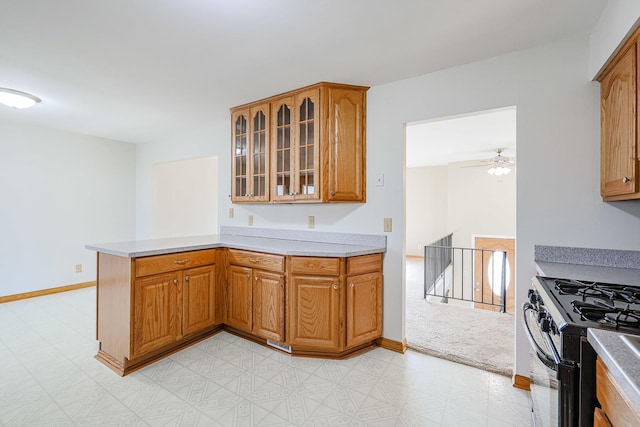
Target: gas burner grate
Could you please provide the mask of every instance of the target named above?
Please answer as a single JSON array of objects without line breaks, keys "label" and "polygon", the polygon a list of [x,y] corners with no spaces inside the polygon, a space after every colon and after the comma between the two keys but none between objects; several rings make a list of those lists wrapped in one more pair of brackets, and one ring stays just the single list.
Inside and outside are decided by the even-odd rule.
[{"label": "gas burner grate", "polygon": [[640,304],[640,288],[636,287],[603,283],[561,279],[554,279],[555,289],[562,295],[574,295],[581,296],[584,302],[588,297],[601,298],[605,298],[612,302],[616,301],[629,304]]},{"label": "gas burner grate", "polygon": [[594,304],[577,300],[571,302],[575,312],[579,314],[583,320],[589,320],[612,326],[618,329],[622,327],[627,328],[633,328],[640,329],[640,310],[633,310],[628,307],[622,308],[616,307],[602,300],[594,300]]}]

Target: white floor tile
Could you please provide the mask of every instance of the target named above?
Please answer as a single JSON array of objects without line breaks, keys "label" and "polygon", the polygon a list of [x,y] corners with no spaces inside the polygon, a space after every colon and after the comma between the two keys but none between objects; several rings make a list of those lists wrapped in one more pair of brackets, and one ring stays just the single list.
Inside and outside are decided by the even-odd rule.
[{"label": "white floor tile", "polygon": [[138,426],[438,426],[530,426],[529,394],[512,387],[508,378],[410,351],[404,355],[379,348],[346,360],[328,360],[294,357],[223,332],[122,378],[93,358],[99,347],[95,339],[95,288],[81,290],[0,305],[0,377],[0,425],[21,426],[131,425]]}]

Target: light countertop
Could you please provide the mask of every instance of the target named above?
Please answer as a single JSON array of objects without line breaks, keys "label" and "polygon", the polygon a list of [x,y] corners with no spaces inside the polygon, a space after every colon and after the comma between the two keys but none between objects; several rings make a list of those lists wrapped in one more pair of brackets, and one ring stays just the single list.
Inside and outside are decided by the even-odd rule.
[{"label": "light countertop", "polygon": [[[593,347],[599,356],[606,365],[617,384],[629,399],[629,402],[638,414],[640,414],[640,336],[624,334],[613,331],[601,329],[590,329],[588,331],[588,341]],[[630,346],[627,342],[636,343]]]},{"label": "light countertop", "polygon": [[597,266],[536,261],[536,270],[541,275],[549,277],[590,281],[594,281],[631,286],[640,286],[640,269]]},{"label": "light countertop", "polygon": [[285,239],[226,234],[200,236],[118,242],[85,245],[87,249],[118,256],[131,258],[222,247],[272,253],[283,255],[333,257],[347,257],[386,252],[386,246],[379,243],[369,245],[365,244],[354,244]]}]

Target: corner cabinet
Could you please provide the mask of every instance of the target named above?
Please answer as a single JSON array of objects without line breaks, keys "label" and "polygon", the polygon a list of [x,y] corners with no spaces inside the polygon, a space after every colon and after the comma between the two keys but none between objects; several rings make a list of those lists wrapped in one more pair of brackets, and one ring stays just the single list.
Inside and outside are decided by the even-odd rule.
[{"label": "corner cabinet", "polygon": [[366,93],[368,87],[326,83],[319,83],[293,91],[231,109],[232,135],[232,203],[366,202]]},{"label": "corner cabinet", "polygon": [[640,33],[636,32],[613,59],[598,78],[601,84],[601,195],[604,201],[612,201],[636,199],[640,198],[639,172],[638,127],[638,78],[638,45],[637,41]]},{"label": "corner cabinet", "polygon": [[98,254],[97,316],[97,338],[100,342],[100,351],[95,357],[121,375],[131,372],[162,356],[212,333],[221,328],[216,299],[220,279],[218,265],[219,249],[204,250],[136,258],[127,258],[102,253]]}]

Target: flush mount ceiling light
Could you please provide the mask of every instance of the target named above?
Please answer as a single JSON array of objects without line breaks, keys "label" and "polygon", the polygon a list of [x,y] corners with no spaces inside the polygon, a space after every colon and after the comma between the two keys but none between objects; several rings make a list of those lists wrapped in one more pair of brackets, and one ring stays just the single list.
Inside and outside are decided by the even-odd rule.
[{"label": "flush mount ceiling light", "polygon": [[41,102],[41,99],[33,95],[23,92],[17,91],[12,89],[4,88],[0,88],[0,103],[13,108],[22,109],[31,107],[37,103]]}]

